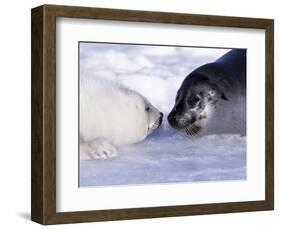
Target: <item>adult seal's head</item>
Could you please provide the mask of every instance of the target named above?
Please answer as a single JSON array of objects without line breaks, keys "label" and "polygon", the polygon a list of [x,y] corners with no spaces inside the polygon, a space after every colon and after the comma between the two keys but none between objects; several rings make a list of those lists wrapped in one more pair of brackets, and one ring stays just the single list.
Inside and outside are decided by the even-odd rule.
[{"label": "adult seal's head", "polygon": [[234,49],[224,55],[215,62],[204,65],[191,72],[185,79],[182,84],[177,93],[174,106],[168,117],[168,123],[175,129],[186,132],[188,135],[218,133],[236,133],[245,134],[246,123],[246,50]]}]

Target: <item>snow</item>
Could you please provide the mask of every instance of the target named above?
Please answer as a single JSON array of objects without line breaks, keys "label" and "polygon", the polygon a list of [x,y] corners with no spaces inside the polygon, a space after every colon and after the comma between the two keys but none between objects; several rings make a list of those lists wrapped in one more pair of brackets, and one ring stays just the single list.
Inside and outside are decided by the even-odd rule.
[{"label": "snow", "polygon": [[132,145],[119,148],[119,156],[105,160],[80,161],[80,186],[94,186],[117,185],[140,184],[183,182],[208,181],[235,180],[241,180],[246,179],[246,138],[238,135],[213,135],[198,137],[190,137],[172,130],[165,123],[162,127],[150,136],[143,142]]},{"label": "snow", "polygon": [[120,82],[128,87],[141,93],[164,114],[164,121],[160,128],[150,135],[142,142],[127,146],[118,147],[118,157],[104,160],[80,161],[80,186],[105,186],[162,183],[191,182],[234,180],[246,180],[246,137],[226,134],[192,137],[188,136],[173,129],[169,126],[166,119],[167,115],[173,106],[176,93],[186,75],[196,68],[203,64],[214,61],[229,50],[225,49],[147,46],[102,44],[98,43],[80,43],[80,78],[100,77]]}]

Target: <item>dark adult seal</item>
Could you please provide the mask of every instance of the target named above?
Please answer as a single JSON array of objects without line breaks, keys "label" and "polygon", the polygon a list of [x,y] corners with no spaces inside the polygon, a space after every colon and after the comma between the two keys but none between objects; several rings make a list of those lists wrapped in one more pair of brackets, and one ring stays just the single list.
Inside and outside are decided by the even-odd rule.
[{"label": "dark adult seal", "polygon": [[202,134],[239,133],[237,134],[246,135],[246,50],[242,49],[233,49],[221,57],[216,61],[212,63],[206,64],[192,71],[184,80],[177,93],[174,106],[168,117],[168,121],[171,126],[176,129],[185,132],[189,135]]}]

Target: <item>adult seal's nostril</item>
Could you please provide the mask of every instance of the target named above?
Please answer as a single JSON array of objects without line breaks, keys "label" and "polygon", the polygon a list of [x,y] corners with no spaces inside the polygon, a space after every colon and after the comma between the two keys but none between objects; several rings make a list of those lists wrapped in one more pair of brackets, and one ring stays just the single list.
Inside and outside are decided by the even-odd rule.
[{"label": "adult seal's nostril", "polygon": [[175,116],[172,115],[174,114],[169,114],[167,118],[168,118],[168,122],[171,124],[172,123],[176,120]]}]

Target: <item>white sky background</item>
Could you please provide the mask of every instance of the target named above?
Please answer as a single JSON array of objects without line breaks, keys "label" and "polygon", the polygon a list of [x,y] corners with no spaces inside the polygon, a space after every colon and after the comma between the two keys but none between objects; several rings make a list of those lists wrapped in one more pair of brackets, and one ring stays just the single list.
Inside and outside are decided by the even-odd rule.
[{"label": "white sky background", "polygon": [[165,113],[169,112],[173,106],[176,93],[184,78],[192,71],[203,64],[215,61],[218,58],[230,50],[228,49],[183,47],[161,46],[135,45],[96,43],[90,43],[80,42],[80,78],[91,77],[95,77],[104,78],[120,82],[128,87],[137,91],[142,94],[155,106],[161,111]]}]

